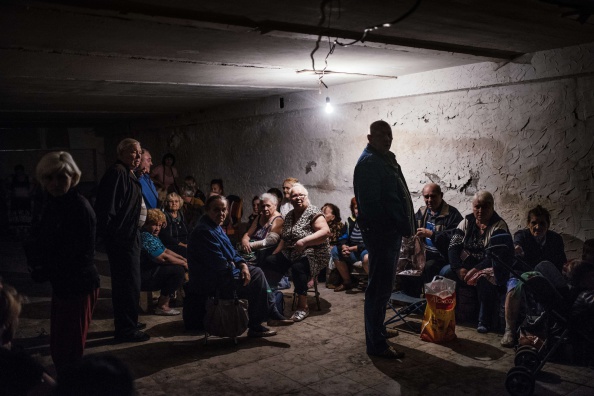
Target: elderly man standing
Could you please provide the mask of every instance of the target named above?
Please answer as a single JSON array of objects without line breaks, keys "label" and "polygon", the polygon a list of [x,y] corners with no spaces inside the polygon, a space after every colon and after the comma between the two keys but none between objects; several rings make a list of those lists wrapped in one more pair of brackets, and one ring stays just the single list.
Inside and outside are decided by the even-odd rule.
[{"label": "elderly man standing", "polygon": [[364,241],[369,253],[369,278],[365,296],[364,313],[367,354],[375,356],[396,359],[404,357],[404,353],[397,351],[385,341],[388,336],[384,323],[387,303],[393,289],[396,267],[396,261],[399,253],[402,237],[414,235],[414,211],[408,188],[395,156],[390,150],[393,138],[390,125],[384,121],[375,121],[370,126],[370,131],[367,137],[369,142],[359,159],[354,172],[354,190],[359,212],[358,221]]},{"label": "elderly man standing", "polygon": [[147,149],[143,149],[141,157],[140,164],[135,173],[141,185],[142,195],[148,211],[148,209],[158,208],[158,194],[155,186],[150,176],[151,165],[153,165],[152,161],[152,157],[150,153]]},{"label": "elderly man standing", "polygon": [[99,185],[95,207],[98,233],[103,238],[110,265],[112,288],[112,301],[114,312],[115,338],[116,342],[140,342],[149,340],[150,336],[140,330],[147,325],[138,323],[138,307],[140,291],[140,236],[139,227],[143,225],[147,213],[144,207],[144,220],[141,214],[141,210],[144,206],[141,191],[141,186],[133,171],[140,165],[142,151],[139,142],[133,139],[128,138],[121,141],[117,147],[118,161],[108,169],[101,180]]}]

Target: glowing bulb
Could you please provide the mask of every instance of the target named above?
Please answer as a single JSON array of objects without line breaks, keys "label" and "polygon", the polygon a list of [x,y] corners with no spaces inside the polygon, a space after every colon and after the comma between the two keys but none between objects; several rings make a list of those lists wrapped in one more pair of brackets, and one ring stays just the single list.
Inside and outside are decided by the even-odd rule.
[{"label": "glowing bulb", "polygon": [[389,23],[385,23],[381,26],[385,27],[389,27],[392,25]]},{"label": "glowing bulb", "polygon": [[329,114],[333,112],[333,107],[330,102],[330,98],[328,97],[326,97],[326,99],[325,112]]}]

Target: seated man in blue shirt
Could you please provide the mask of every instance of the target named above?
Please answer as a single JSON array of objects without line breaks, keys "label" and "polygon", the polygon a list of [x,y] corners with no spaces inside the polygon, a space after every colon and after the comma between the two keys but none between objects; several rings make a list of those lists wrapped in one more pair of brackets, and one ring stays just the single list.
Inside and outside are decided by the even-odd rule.
[{"label": "seated man in blue shirt", "polygon": [[194,296],[212,296],[218,290],[222,298],[230,298],[234,288],[233,270],[240,270],[239,276],[242,281],[241,286],[237,287],[237,295],[248,300],[249,329],[248,336],[253,337],[267,337],[276,335],[276,331],[269,330],[260,323],[271,318],[269,325],[293,324],[289,320],[282,316],[276,309],[271,297],[270,288],[261,269],[247,264],[234,248],[221,226],[227,215],[227,201],[222,195],[214,195],[209,197],[205,205],[206,213],[201,219],[191,234],[188,245],[188,263],[190,280],[186,287],[186,300],[192,301]]}]

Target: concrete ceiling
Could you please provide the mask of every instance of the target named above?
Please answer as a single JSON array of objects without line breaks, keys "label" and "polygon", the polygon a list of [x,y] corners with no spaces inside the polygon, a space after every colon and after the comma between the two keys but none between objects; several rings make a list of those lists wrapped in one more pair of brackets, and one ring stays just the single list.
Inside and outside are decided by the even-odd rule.
[{"label": "concrete ceiling", "polygon": [[[184,0],[91,1],[55,0],[51,1],[3,1],[0,6],[0,125],[90,124],[185,113],[218,105],[293,92],[320,89],[318,76],[314,70],[321,71],[329,48],[328,36],[347,42],[360,38],[365,28],[394,20],[413,7],[417,1],[343,0],[339,1],[235,0],[212,1]],[[582,24],[561,14],[569,9],[536,0],[423,0],[411,15],[398,24],[370,32],[363,43],[337,48],[329,58],[323,82],[330,86],[377,78],[391,79],[408,74],[485,61],[505,62],[531,52],[594,42],[594,17]],[[593,0],[573,0],[591,6]]]}]

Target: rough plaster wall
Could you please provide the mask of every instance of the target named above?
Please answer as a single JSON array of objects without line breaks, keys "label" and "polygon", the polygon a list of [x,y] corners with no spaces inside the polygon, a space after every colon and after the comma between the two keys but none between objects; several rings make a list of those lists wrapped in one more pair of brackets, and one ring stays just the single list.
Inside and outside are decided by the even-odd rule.
[{"label": "rough plaster wall", "polygon": [[410,76],[402,79],[394,88],[392,97],[359,102],[358,98],[369,94],[364,85],[338,87],[334,92],[342,103],[330,118],[311,104],[291,111],[275,112],[256,102],[250,113],[246,104],[237,109],[192,115],[189,123],[187,119],[174,121],[156,132],[139,134],[153,147],[153,158],[169,150],[178,157],[178,168],[183,175],[193,173],[206,189],[208,180],[219,176],[225,180],[225,192],[241,195],[246,202],[253,196],[281,183],[286,176],[298,177],[309,189],[312,203],[319,206],[326,202],[334,202],[348,215],[348,202],[352,196],[352,171],[365,142],[369,123],[379,118],[393,124],[394,138],[393,150],[402,166],[416,207],[421,205],[420,191],[425,183],[432,181],[440,184],[445,192],[445,199],[466,214],[470,212],[470,197],[479,189],[487,189],[495,195],[496,209],[514,231],[524,226],[526,210],[540,203],[551,211],[553,228],[564,235],[569,257],[578,257],[582,240],[594,237],[594,127],[594,66],[591,59],[593,45],[528,55],[521,64],[500,65],[487,63]]}]

